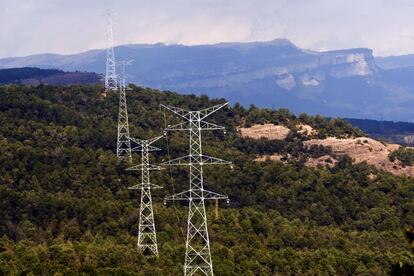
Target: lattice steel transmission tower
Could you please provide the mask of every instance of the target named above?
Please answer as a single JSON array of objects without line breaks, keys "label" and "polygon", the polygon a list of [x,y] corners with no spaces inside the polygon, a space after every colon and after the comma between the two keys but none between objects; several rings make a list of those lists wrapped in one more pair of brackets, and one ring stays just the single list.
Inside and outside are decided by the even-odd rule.
[{"label": "lattice steel transmission tower", "polygon": [[156,165],[149,164],[149,151],[156,151],[161,149],[150,145],[163,137],[164,136],[160,136],[147,140],[143,140],[132,138],[129,139],[133,142],[139,145],[135,147],[131,151],[141,151],[142,164],[128,168],[127,170],[140,171],[141,173],[141,183],[128,188],[129,189],[136,189],[141,190],[139,225],[139,229],[137,245],[141,252],[145,255],[158,257],[158,250],[156,232],[152,203],[151,190],[162,187],[151,183],[150,182],[150,170],[161,170],[163,167]]},{"label": "lattice steel transmission tower", "polygon": [[126,84],[125,66],[130,65],[131,61],[122,61],[121,64],[122,68],[121,81],[121,85],[119,91],[120,95],[119,96],[119,103],[118,124],[117,147],[117,154],[118,162],[126,159],[128,162],[132,162],[131,147],[130,137],[129,132],[129,127],[127,107],[126,94],[127,89]]},{"label": "lattice steel transmission tower", "polygon": [[197,111],[189,111],[179,108],[164,105],[160,105],[186,120],[179,124],[173,126],[169,126],[165,129],[168,131],[176,130],[189,131],[190,137],[190,151],[188,156],[175,159],[162,163],[162,165],[188,165],[190,168],[190,177],[189,190],[167,197],[166,200],[188,200],[189,204],[187,228],[186,248],[186,252],[184,264],[184,275],[192,275],[196,274],[207,275],[213,275],[213,267],[212,263],[205,205],[205,200],[211,200],[226,199],[228,202],[228,197],[211,191],[205,190],[203,180],[203,166],[214,164],[232,164],[230,162],[202,154],[202,143],[201,130],[224,130],[224,128],[215,124],[203,121],[206,118],[228,104],[226,103]]},{"label": "lattice steel transmission tower", "polygon": [[106,15],[108,20],[107,25],[107,57],[106,62],[105,85],[105,91],[107,92],[111,90],[115,92],[118,88],[118,84],[116,70],[116,65],[113,38],[113,25],[112,14],[108,11]]}]

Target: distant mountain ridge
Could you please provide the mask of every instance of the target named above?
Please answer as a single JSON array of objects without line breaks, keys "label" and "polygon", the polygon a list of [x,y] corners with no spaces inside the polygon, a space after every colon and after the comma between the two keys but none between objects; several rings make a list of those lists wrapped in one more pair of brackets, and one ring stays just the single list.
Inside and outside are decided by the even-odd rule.
[{"label": "distant mountain ridge", "polygon": [[[264,107],[278,108],[283,107],[288,108],[296,113],[304,112],[314,114],[318,113],[327,116],[408,121],[414,121],[414,83],[411,77],[413,70],[408,67],[395,67],[391,70],[386,70],[378,65],[371,49],[360,48],[321,52],[302,49],[285,39],[277,39],[266,42],[226,43],[193,46],[156,44],[128,45],[118,46],[115,50],[117,59],[135,59],[134,65],[128,67],[129,81],[144,86],[166,90],[172,90],[184,93],[206,94],[213,97],[225,97],[233,103],[239,102],[246,106],[252,104]],[[0,59],[0,68],[31,66],[43,68],[55,68],[68,71],[76,70],[103,73],[105,68],[106,50],[89,51],[73,55],[59,55],[49,54],[15,58]]]},{"label": "distant mountain ridge", "polygon": [[406,55],[395,56],[383,57],[377,57],[376,59],[377,65],[386,70],[390,69],[394,69],[408,67],[413,67],[414,65],[414,54],[410,54]]},{"label": "distant mountain ridge", "polygon": [[20,68],[0,69],[0,85],[5,84],[13,84],[36,85],[42,84],[53,85],[62,85],[85,84],[94,84],[100,82],[100,77],[97,73],[83,72],[65,72],[61,70],[53,69],[43,69],[32,67],[24,67]]}]

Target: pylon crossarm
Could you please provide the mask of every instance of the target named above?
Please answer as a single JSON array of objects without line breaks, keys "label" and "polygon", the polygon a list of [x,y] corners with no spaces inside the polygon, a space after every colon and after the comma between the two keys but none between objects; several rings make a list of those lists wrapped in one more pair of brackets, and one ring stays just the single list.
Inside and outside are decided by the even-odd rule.
[{"label": "pylon crossarm", "polygon": [[162,138],[163,138],[163,136],[160,136],[146,140],[139,139],[131,137],[129,137],[129,140],[134,143],[139,145],[130,150],[135,151],[146,151],[146,150],[150,151],[154,151],[161,150],[157,147],[153,146],[150,145],[152,144]]},{"label": "pylon crossarm", "polygon": [[186,156],[174,159],[161,163],[163,165],[190,165],[194,164],[207,165],[221,165],[232,164],[232,162],[226,161],[222,159],[217,158],[206,155],[201,155],[196,156],[188,155]]},{"label": "pylon crossarm", "polygon": [[190,130],[190,127],[188,122],[181,122],[183,123],[175,124],[177,125],[167,126],[168,127],[164,130],[169,131],[175,131]]},{"label": "pylon crossarm", "polygon": [[223,165],[232,164],[232,162],[226,161],[222,159],[217,158],[206,155],[202,155],[201,157],[200,164],[203,165]]},{"label": "pylon crossarm", "polygon": [[[190,123],[188,122],[183,122],[181,123],[175,125],[169,126],[164,130],[169,131],[187,131],[191,129]],[[223,130],[224,128],[224,127],[211,123],[203,121],[201,121],[200,124],[200,130]]]},{"label": "pylon crossarm", "polygon": [[[216,193],[208,190],[203,189],[201,190],[188,190],[171,196],[165,197],[166,202],[167,201],[179,201],[193,199],[197,199],[197,200],[201,199],[208,200],[227,200],[228,196]],[[202,196],[201,197],[196,194],[202,194]]]},{"label": "pylon crossarm", "polygon": [[221,104],[204,109],[199,111],[200,113],[200,120],[202,120],[209,116],[220,109],[227,105],[228,105],[227,101],[226,103]]},{"label": "pylon crossarm", "polygon": [[188,200],[190,198],[189,194],[190,196],[190,191],[185,191],[171,196],[165,197],[165,200],[168,201],[173,201]]},{"label": "pylon crossarm", "polygon": [[141,184],[143,183],[141,183],[130,187],[128,187],[128,189],[133,190],[148,188],[151,189],[159,189],[163,187],[155,184],[149,183]]},{"label": "pylon crossarm", "polygon": [[138,145],[143,146],[145,144],[145,140],[135,138],[131,137],[129,137],[130,141],[133,142]]},{"label": "pylon crossarm", "polygon": [[152,138],[151,138],[147,140],[146,140],[148,145],[150,145],[154,143],[160,139],[164,137],[165,136],[160,136]]},{"label": "pylon crossarm", "polygon": [[224,195],[211,191],[207,190],[203,190],[204,198],[206,200],[227,200],[228,198],[228,196]]},{"label": "pylon crossarm", "polygon": [[157,151],[161,150],[160,148],[152,146],[149,146],[145,149],[143,146],[139,145],[137,146],[132,148],[131,151],[136,152],[140,152],[148,150],[149,151]]},{"label": "pylon crossarm", "polygon": [[190,111],[176,107],[161,104],[160,106],[176,114],[185,119],[188,119],[188,114],[189,116]]},{"label": "pylon crossarm", "polygon": [[201,130],[223,130],[226,129],[222,126],[220,126],[216,124],[204,121],[201,121],[200,124]]},{"label": "pylon crossarm", "polygon": [[140,171],[144,169],[147,170],[160,170],[164,169],[164,168],[158,165],[148,164],[149,165],[144,164],[140,164],[126,169],[128,171]]},{"label": "pylon crossarm", "polygon": [[190,156],[183,156],[185,157],[181,157],[174,159],[161,163],[161,165],[189,165],[190,163]]}]

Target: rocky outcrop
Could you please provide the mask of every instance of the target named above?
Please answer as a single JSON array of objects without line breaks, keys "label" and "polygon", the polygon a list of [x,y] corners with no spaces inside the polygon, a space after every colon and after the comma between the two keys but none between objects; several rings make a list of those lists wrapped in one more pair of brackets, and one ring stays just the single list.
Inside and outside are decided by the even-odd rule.
[{"label": "rocky outcrop", "polygon": [[390,161],[389,156],[390,153],[398,149],[401,145],[382,143],[373,139],[366,137],[353,138],[341,139],[333,137],[331,137],[324,139],[312,139],[303,143],[308,146],[313,145],[321,145],[327,147],[331,147],[334,154],[337,155],[347,155],[351,157],[354,163],[366,162],[367,164],[372,165],[379,169],[387,171],[397,175],[414,176],[414,166],[404,166],[399,160]]},{"label": "rocky outcrop", "polygon": [[[414,166],[405,166],[398,160],[390,161],[389,154],[401,147],[397,144],[389,144],[378,141],[368,137],[344,138],[329,137],[325,139],[312,139],[303,142],[305,147],[309,147],[312,145],[320,145],[324,147],[331,147],[333,154],[332,156],[326,155],[316,158],[309,157],[306,161],[305,165],[312,167],[332,168],[338,162],[333,156],[347,155],[352,158],[353,163],[359,163],[364,162],[377,168],[391,173],[397,175],[414,176]],[[259,139],[263,138],[271,140],[283,140],[288,136],[291,130],[285,126],[270,124],[254,125],[248,128],[242,127],[238,129],[242,137],[246,137],[254,139]],[[254,160],[260,162],[267,160],[278,161],[286,161],[283,154],[275,153],[275,154],[259,156]],[[301,124],[295,126],[298,130],[309,137],[313,137],[318,132],[309,125]],[[287,159],[293,158],[287,155]]]},{"label": "rocky outcrop", "polygon": [[308,136],[312,136],[318,134],[318,131],[313,128],[309,125],[305,124],[300,124],[296,125],[296,127],[298,130],[298,132]]}]

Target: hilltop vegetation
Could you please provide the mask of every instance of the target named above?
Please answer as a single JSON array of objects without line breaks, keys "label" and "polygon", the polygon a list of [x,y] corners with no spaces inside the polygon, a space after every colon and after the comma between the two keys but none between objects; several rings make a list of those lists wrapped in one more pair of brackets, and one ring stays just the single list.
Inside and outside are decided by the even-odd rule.
[{"label": "hilltop vegetation", "polygon": [[414,145],[414,123],[410,122],[400,122],[384,121],[380,121],[365,119],[344,119],[347,121],[361,129],[366,133],[368,133],[371,137],[387,141],[391,143],[396,143],[410,146]]},{"label": "hilltop vegetation", "polygon": [[18,68],[0,69],[0,84],[15,83],[20,81],[26,79],[37,77],[48,77],[52,75],[63,73],[63,71],[62,70],[52,69],[43,69],[31,67],[26,67],[22,68]]},{"label": "hilltop vegetation", "polygon": [[32,85],[36,86],[41,84],[54,85],[63,85],[86,84],[96,84],[101,82],[99,74],[88,72],[65,72],[61,70],[53,69],[44,69],[33,67],[23,67],[21,68],[16,68],[0,69],[0,85],[9,84],[17,84]]},{"label": "hilltop vegetation", "polygon": [[[115,151],[118,98],[116,93],[109,93],[106,98],[102,97],[99,86],[39,87],[3,86],[0,90],[0,274],[17,274],[52,275],[59,272],[66,275],[90,274],[95,275],[179,275],[182,270],[186,221],[186,206],[177,204],[164,209],[161,198],[187,188],[188,172],[181,168],[174,168],[153,175],[153,182],[166,187],[155,193],[154,197],[160,256],[159,260],[148,260],[139,254],[136,247],[139,193],[126,189],[139,181],[138,175],[125,171],[127,164],[117,165]],[[395,176],[362,163],[355,166],[345,155],[332,169],[307,168],[301,158],[287,163],[270,161],[254,162],[257,153],[271,153],[279,150],[293,154],[325,154],[329,149],[317,147],[307,153],[301,146],[306,137],[294,130],[285,141],[256,140],[241,138],[236,129],[242,124],[274,122],[293,127],[300,123],[311,125],[321,138],[328,136],[360,136],[361,132],[343,121],[303,115],[296,117],[286,110],[270,111],[252,107],[248,109],[237,106],[217,112],[211,122],[227,126],[227,135],[220,132],[205,133],[204,153],[235,162],[234,169],[223,167],[208,167],[205,172],[207,189],[230,195],[230,206],[223,205],[218,218],[214,214],[214,204],[208,204],[208,212],[214,268],[217,275],[258,275],[319,274],[344,275],[367,274],[383,275],[404,267],[408,272],[412,264],[412,252],[402,229],[407,225],[414,225],[414,179]],[[174,122],[175,118],[159,109],[160,102],[193,110],[225,101],[221,99],[212,100],[206,97],[185,96],[132,86],[127,95],[132,137],[147,138],[162,134],[164,126]],[[165,149],[154,157],[154,162],[181,156],[188,151],[188,137],[182,133],[170,133],[168,137],[171,155],[167,154],[167,144],[164,140],[157,145]],[[374,171],[376,178],[369,177]]]},{"label": "hilltop vegetation", "polygon": [[391,160],[396,159],[400,160],[404,166],[412,166],[414,162],[414,149],[412,148],[408,148],[400,147],[399,149],[390,154],[390,156],[389,156]]}]

